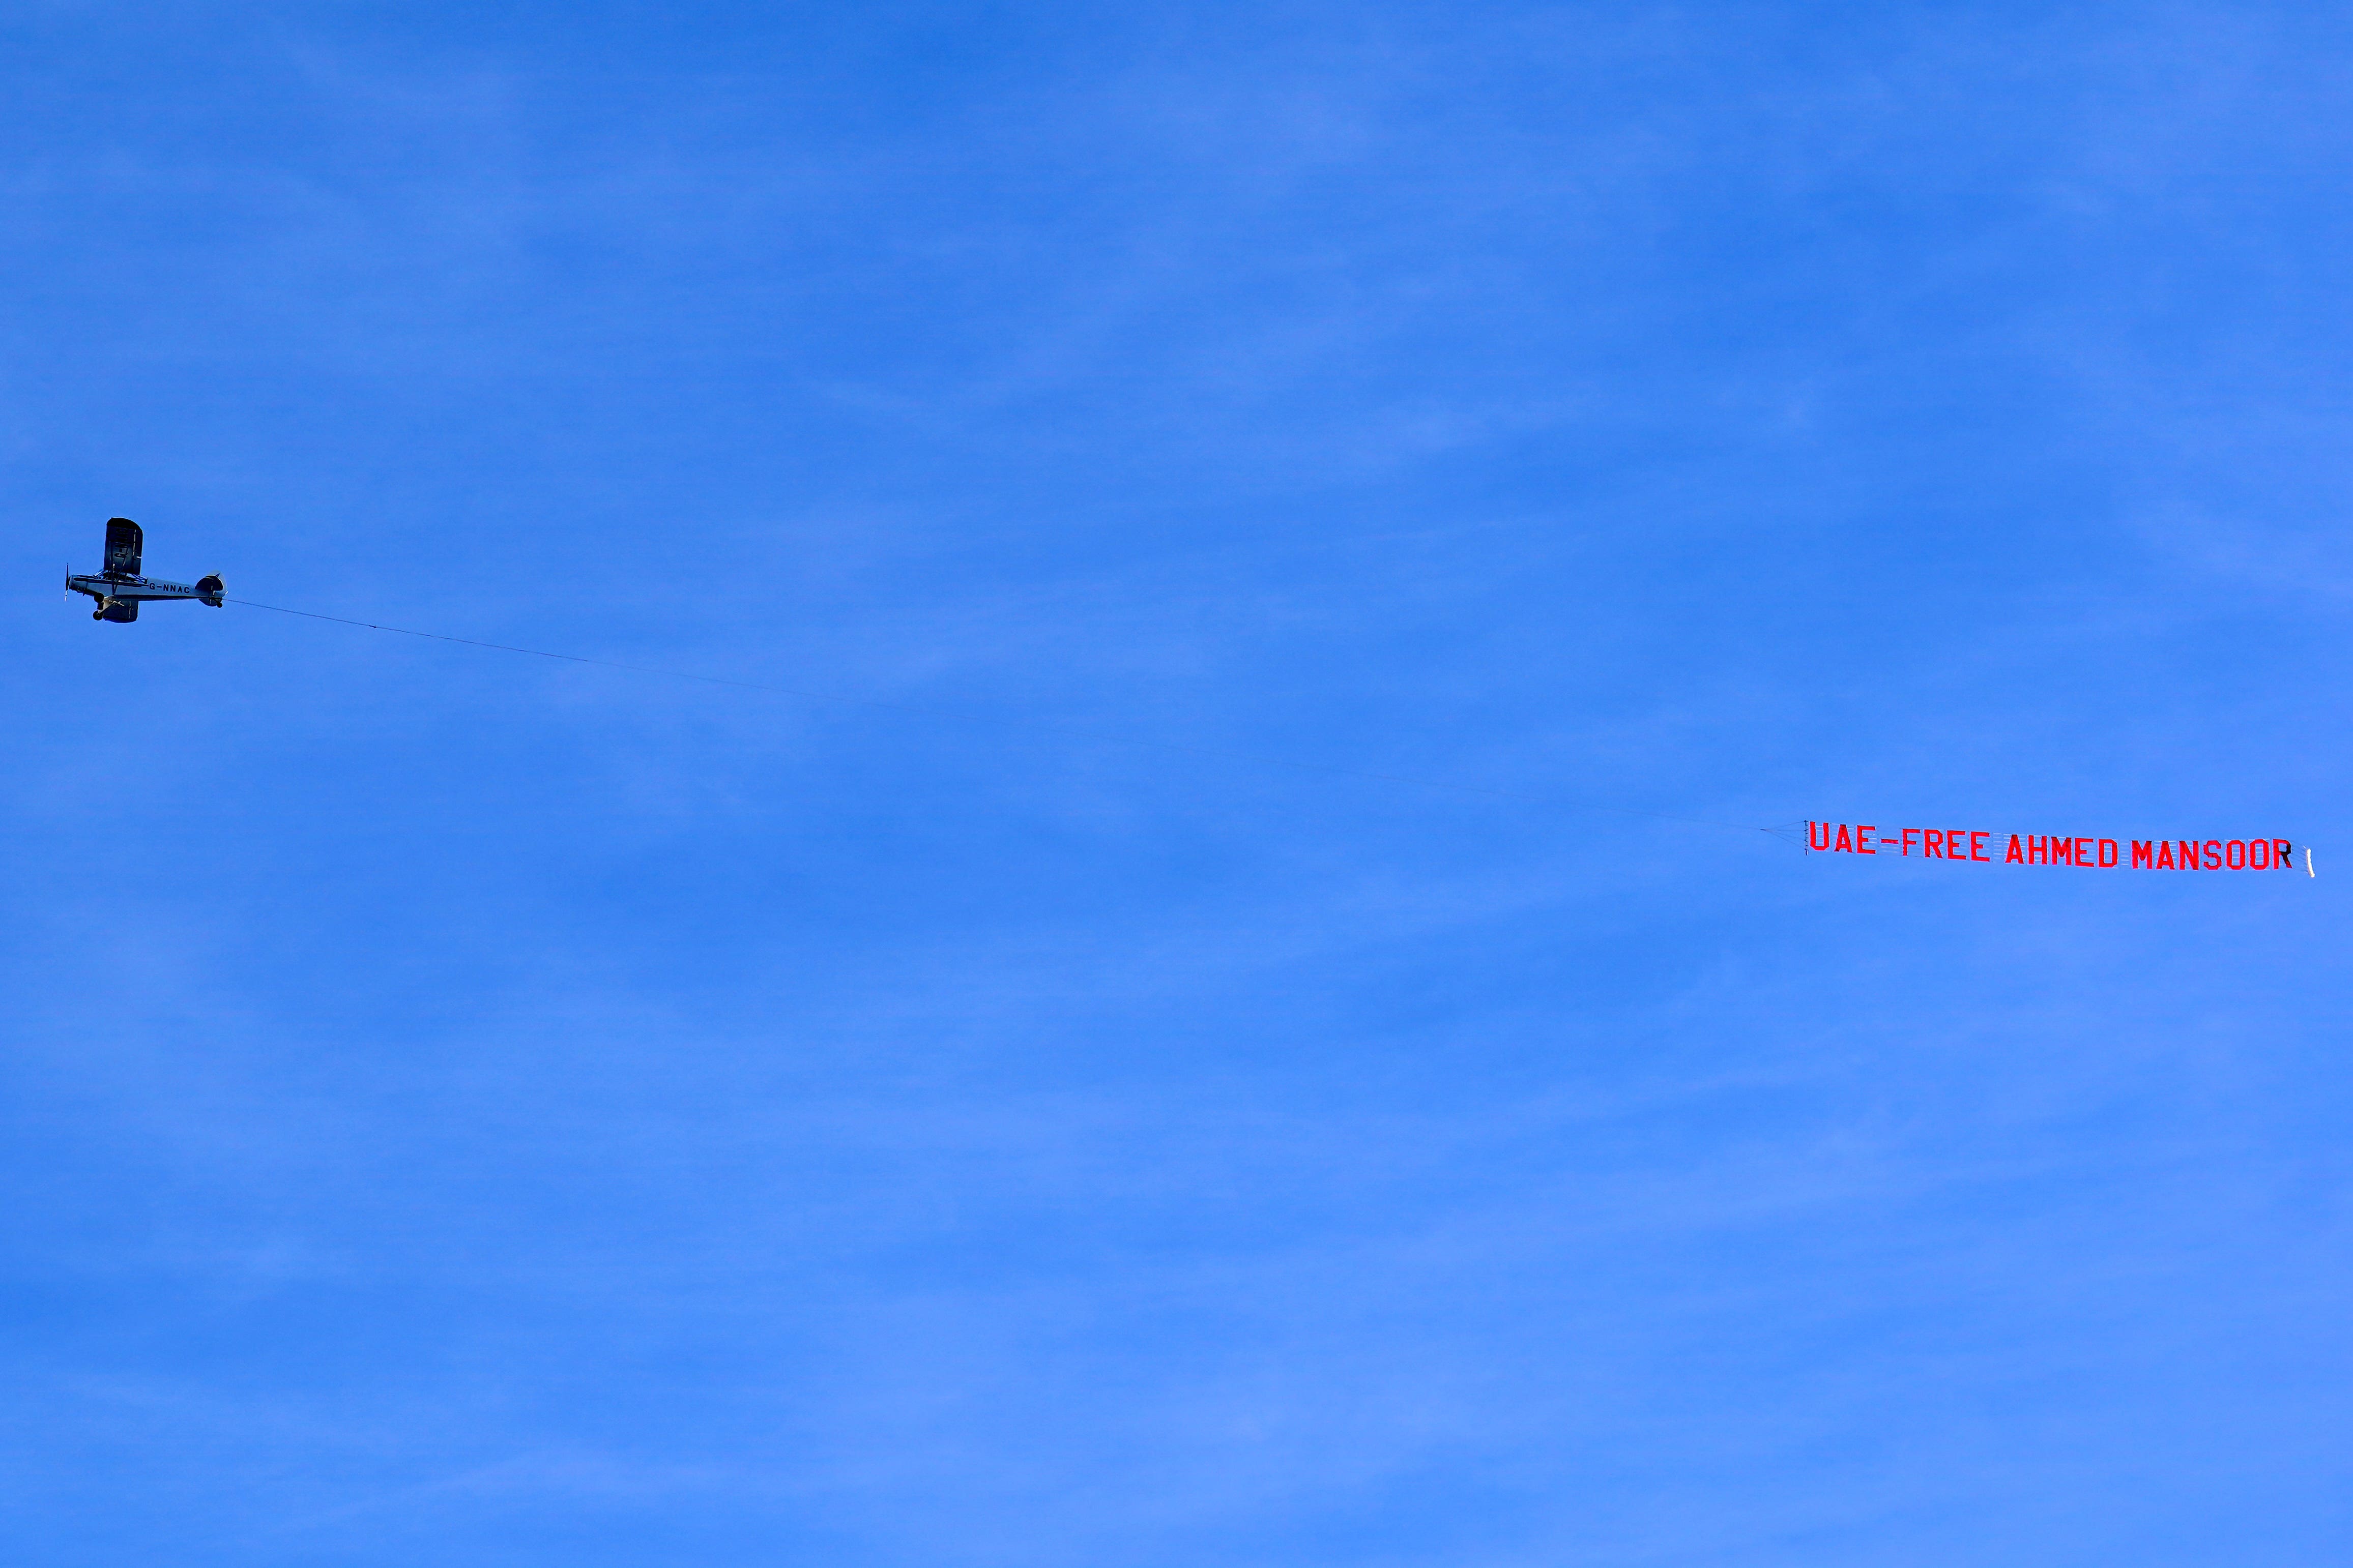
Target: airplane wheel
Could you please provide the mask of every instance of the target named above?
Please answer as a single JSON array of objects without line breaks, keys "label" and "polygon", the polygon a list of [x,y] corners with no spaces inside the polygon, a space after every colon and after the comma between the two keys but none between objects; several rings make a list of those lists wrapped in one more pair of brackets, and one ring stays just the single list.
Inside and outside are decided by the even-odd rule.
[{"label": "airplane wheel", "polygon": [[93,612],[92,617],[94,621],[104,621],[106,611],[102,608]]}]

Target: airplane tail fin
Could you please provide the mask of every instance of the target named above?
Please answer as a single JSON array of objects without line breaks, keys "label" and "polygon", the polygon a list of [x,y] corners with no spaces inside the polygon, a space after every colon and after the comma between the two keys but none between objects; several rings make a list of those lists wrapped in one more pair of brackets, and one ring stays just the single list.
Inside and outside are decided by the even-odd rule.
[{"label": "airplane tail fin", "polygon": [[219,574],[211,574],[198,579],[195,585],[201,602],[213,607],[221,607],[225,592],[225,582]]}]

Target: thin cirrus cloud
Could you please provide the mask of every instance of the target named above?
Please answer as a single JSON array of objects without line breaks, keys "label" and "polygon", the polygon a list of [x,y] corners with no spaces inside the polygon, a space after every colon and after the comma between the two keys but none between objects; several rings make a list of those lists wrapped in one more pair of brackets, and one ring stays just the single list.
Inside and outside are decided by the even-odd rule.
[{"label": "thin cirrus cloud", "polygon": [[[12,78],[4,380],[21,527],[0,541],[11,582],[43,584],[110,514],[140,517],[159,572],[217,570],[257,602],[786,689],[740,691],[228,608],[101,628],[29,591],[8,621],[5,1009],[12,1513],[44,1560],[1015,1563],[2212,1561],[2341,1559],[2341,971],[2332,914],[2340,410],[2333,387],[2343,43],[2327,16],[1638,13],[1497,5],[1449,14],[900,9],[871,16],[215,12],[128,33],[102,10],[32,17]],[[2152,879],[1805,855],[1758,828],[1859,814],[2021,832],[2282,832],[2319,848],[2319,878]]]}]

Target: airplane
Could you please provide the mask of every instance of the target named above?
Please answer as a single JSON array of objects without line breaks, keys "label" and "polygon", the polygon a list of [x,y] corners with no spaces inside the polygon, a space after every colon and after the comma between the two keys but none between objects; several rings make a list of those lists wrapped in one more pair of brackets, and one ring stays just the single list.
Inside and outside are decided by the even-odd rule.
[{"label": "airplane", "polygon": [[218,574],[208,574],[189,585],[140,576],[143,542],[142,531],[133,521],[117,517],[107,523],[104,571],[98,574],[69,574],[65,585],[69,591],[88,595],[99,602],[92,619],[124,624],[136,621],[141,602],[158,600],[192,599],[214,607],[221,607],[226,585]]}]

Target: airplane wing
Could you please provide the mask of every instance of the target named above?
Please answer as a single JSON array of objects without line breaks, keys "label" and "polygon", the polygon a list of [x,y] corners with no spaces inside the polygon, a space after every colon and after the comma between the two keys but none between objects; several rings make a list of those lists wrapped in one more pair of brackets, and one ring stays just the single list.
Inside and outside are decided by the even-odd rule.
[{"label": "airplane wing", "polygon": [[110,520],[107,525],[104,571],[110,576],[136,576],[140,574],[143,547],[143,536],[139,525],[131,520],[118,517]]}]

